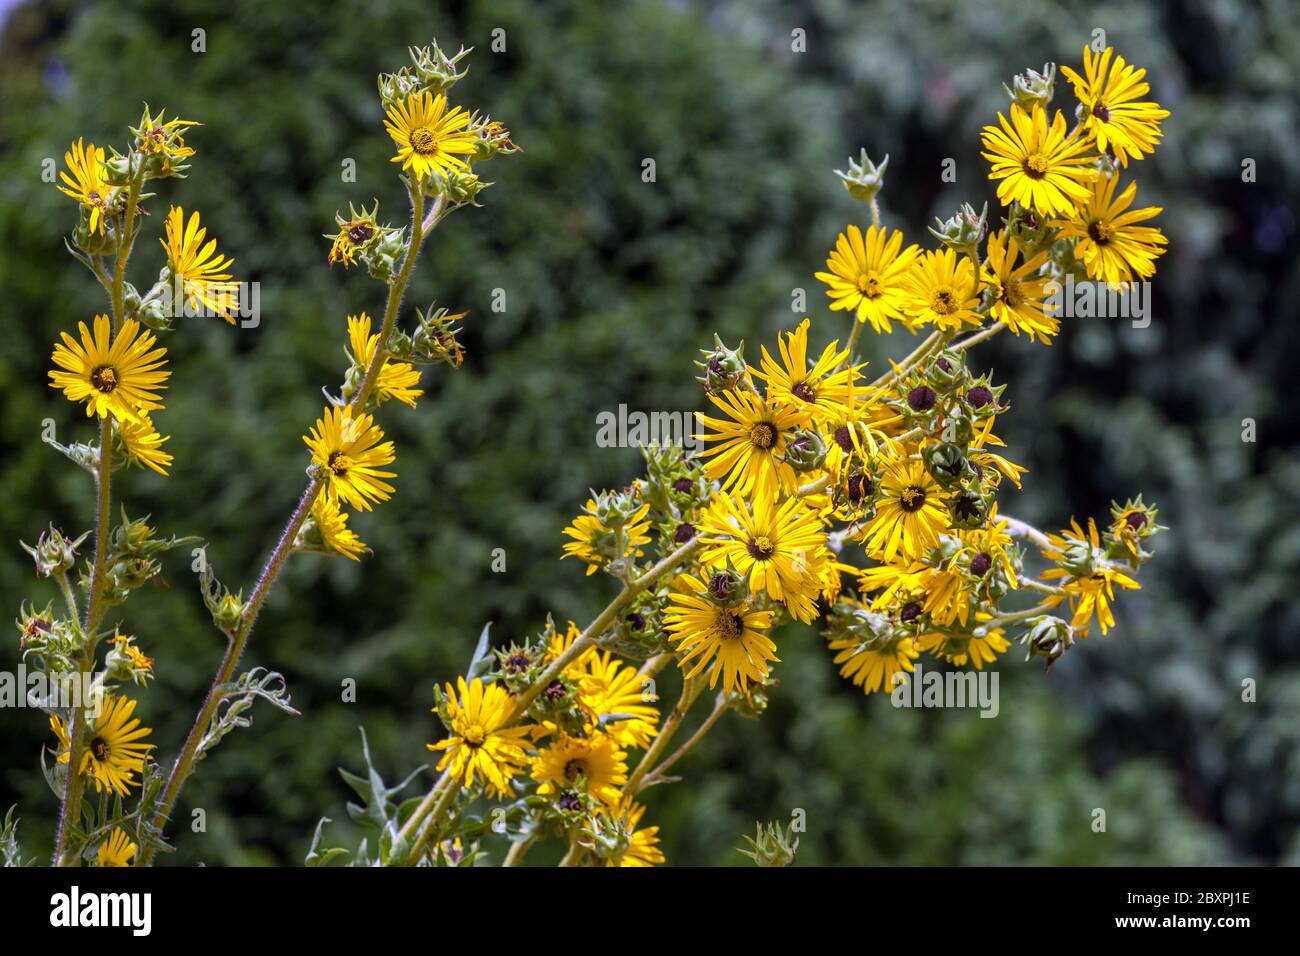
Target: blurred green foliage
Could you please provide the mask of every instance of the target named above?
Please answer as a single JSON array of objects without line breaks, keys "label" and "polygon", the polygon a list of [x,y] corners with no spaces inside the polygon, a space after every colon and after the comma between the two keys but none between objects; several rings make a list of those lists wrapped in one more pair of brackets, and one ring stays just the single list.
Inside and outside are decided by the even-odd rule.
[{"label": "blurred green foliage", "polygon": [[[1003,335],[979,353],[1011,385],[1003,435],[1032,474],[1002,509],[1050,527],[1142,490],[1172,528],[1109,638],[1088,641],[1045,677],[1013,649],[1003,661],[1001,716],[900,710],[839,680],[815,632],[792,627],[781,640],[780,693],[759,723],[728,716],[682,766],[687,781],[647,794],[671,863],[732,863],[754,821],[807,813],[800,860],[809,863],[1183,863],[1300,861],[1300,614],[1293,599],[1300,559],[1295,415],[1297,123],[1294,77],[1300,31],[1284,4],[1104,4],[772,2],[446,5],[403,0],[311,9],[283,0],[238,5],[152,0],[86,5],[55,0],[16,9],[0,38],[0,277],[7,343],[0,355],[2,595],[12,609],[27,595],[46,600],[16,539],[34,540],[49,519],[73,533],[90,522],[89,479],[38,440],[42,418],[55,418],[61,439],[86,437],[90,426],[44,383],[51,340],[104,305],[97,285],[61,248],[74,210],[39,174],[76,136],[121,144],[143,101],[202,122],[192,174],[147,204],[155,233],[170,201],[199,209],[244,279],[262,283],[262,325],[251,331],[189,321],[167,339],[174,374],[162,425],[178,461],[169,480],[133,471],[122,483],[131,514],[152,513],[166,533],[200,534],[222,579],[247,588],[303,483],[303,432],[343,373],[344,316],[382,308],[382,289],[366,276],[325,267],[334,210],[376,199],[394,223],[405,216],[372,80],[430,37],[479,47],[456,99],[501,117],[527,152],[491,162],[484,207],[452,216],[430,243],[407,304],[471,309],[466,367],[432,376],[419,410],[384,409],[398,447],[396,500],[353,522],[377,553],[362,564],[296,557],[263,614],[244,663],[283,670],[302,718],[265,710],[198,768],[177,809],[175,863],[300,863],[318,817],[344,817],[339,765],[358,768],[361,724],[385,777],[401,778],[437,734],[430,686],[462,669],[485,620],[499,641],[538,630],[548,612],[586,622],[612,593],[611,583],[559,560],[561,531],[590,488],[626,484],[640,463],[636,452],[595,447],[595,413],[617,407],[690,410],[701,405],[689,360],[713,331],[757,345],[792,323],[791,290],[805,289],[819,342],[845,334],[813,277],[840,228],[865,216],[830,174],[860,147],[891,156],[884,216],[919,240],[929,218],[989,196],[977,132],[1006,102],[999,83],[1047,59],[1074,63],[1094,27],[1149,72],[1155,96],[1173,111],[1161,150],[1135,169],[1172,242],[1157,279],[1152,327],[1080,319],[1048,350]],[[122,611],[160,674],[140,703],[164,762],[173,757],[221,650],[183,553],[168,561],[166,583],[135,596]],[[37,712],[9,711],[0,743],[0,805],[20,802],[26,853],[48,848],[56,808],[37,768],[47,726]],[[139,285],[161,264],[161,250],[147,237],[134,264]],[[867,346],[875,364],[909,347],[902,334]],[[957,159],[957,184],[939,181],[944,157]],[[1257,160],[1258,182],[1241,182],[1242,158]],[[492,548],[506,549],[507,573],[491,573]],[[1244,678],[1258,681],[1258,703],[1241,703]],[[340,702],[343,679],[357,680],[358,702]],[[206,810],[207,833],[190,833],[190,813]],[[1240,440],[1245,417],[1257,421],[1258,444]],[[506,30],[506,52],[487,50],[496,27]],[[657,182],[640,180],[644,157],[656,159]],[[193,29],[206,30],[206,53],[190,52]],[[1093,809],[1107,810],[1107,833],[1092,832]],[[794,29],[806,30],[807,53],[791,52]],[[506,290],[506,311],[491,312],[493,289]],[[357,183],[339,176],[347,158],[356,159]],[[16,639],[0,660],[16,665]]]}]

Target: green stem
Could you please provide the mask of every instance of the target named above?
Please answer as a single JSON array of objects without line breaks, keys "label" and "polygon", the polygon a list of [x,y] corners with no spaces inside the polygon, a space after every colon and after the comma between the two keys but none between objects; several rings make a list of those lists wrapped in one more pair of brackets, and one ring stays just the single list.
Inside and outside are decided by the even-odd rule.
[{"label": "green stem", "polygon": [[687,754],[707,734],[726,711],[728,707],[726,692],[721,692],[716,696],[713,710],[693,735],[657,767],[647,774],[639,789],[643,790],[662,781],[664,773]]},{"label": "green stem", "polygon": [[636,795],[643,787],[643,783],[652,766],[660,757],[679,729],[687,714],[698,698],[703,688],[703,682],[689,677],[684,683],[678,702],[622,789],[625,794]]},{"label": "green stem", "polygon": [[[293,542],[305,522],[322,487],[321,479],[312,479],[284,528],[276,545],[263,567],[236,629],[230,634],[226,652],[215,673],[207,694],[174,764],[153,820],[153,825],[162,831],[185,781],[193,771],[198,748],[245,648],[257,617],[293,548]],[[439,220],[442,200],[436,202],[428,223],[424,219],[424,198],[421,188],[408,186],[412,209],[412,226],[402,264],[390,284],[376,352],[348,409],[354,412],[364,408],[388,354],[386,346],[422,244]],[[154,848],[143,850],[137,865],[146,866],[153,862]]]}]

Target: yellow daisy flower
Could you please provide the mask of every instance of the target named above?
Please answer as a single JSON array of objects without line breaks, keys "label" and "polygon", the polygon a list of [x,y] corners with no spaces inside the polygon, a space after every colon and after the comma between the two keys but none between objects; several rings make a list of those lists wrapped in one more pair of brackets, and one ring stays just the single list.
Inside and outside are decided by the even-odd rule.
[{"label": "yellow daisy flower", "polygon": [[886,461],[881,479],[881,495],[875,515],[862,531],[866,549],[885,562],[892,562],[897,555],[909,561],[922,558],[928,550],[939,545],[941,535],[950,525],[949,514],[943,503],[938,485],[920,462],[905,459],[900,461]]},{"label": "yellow daisy flower", "polygon": [[1045,250],[1017,265],[1017,259],[1023,252],[1009,232],[1001,231],[989,234],[987,242],[987,257],[982,273],[983,280],[990,292],[989,316],[996,322],[1000,322],[1017,335],[1025,332],[1031,341],[1040,340],[1046,343],[1059,331],[1059,319],[1045,314],[1043,304],[1048,294],[1045,287],[1047,280],[1037,274],[1048,258]]},{"label": "yellow daisy flower", "polygon": [[716,431],[697,435],[697,439],[718,444],[703,451],[705,472],[711,480],[722,480],[722,489],[740,495],[772,496],[779,487],[793,494],[798,484],[794,470],[777,456],[784,456],[788,432],[799,424],[800,412],[796,409],[767,403],[749,390],[733,390],[719,396],[710,394],[709,399],[729,417],[713,418],[697,412],[699,423]]},{"label": "yellow daisy flower", "polygon": [[[376,404],[381,404],[390,399],[396,399],[415,409],[417,398],[425,393],[417,387],[421,373],[409,363],[386,360],[375,383]],[[379,333],[371,334],[371,318],[364,312],[359,316],[349,316],[347,320],[351,359],[363,369],[368,369],[374,359],[378,345]]]},{"label": "yellow daisy flower", "polygon": [[1083,48],[1084,77],[1066,65],[1060,71],[1073,85],[1075,94],[1083,107],[1082,130],[1096,141],[1099,151],[1111,149],[1120,165],[1126,166],[1130,158],[1138,160],[1153,152],[1161,136],[1159,122],[1171,114],[1154,101],[1138,101],[1149,92],[1149,84],[1142,81],[1147,71],[1130,66],[1118,55],[1109,47],[1095,56],[1089,46]]},{"label": "yellow daisy flower", "polygon": [[355,561],[359,561],[360,554],[369,550],[363,541],[348,526],[349,515],[340,508],[337,499],[327,494],[320,494],[313,504],[312,515],[317,527],[323,546],[328,550]]},{"label": "yellow daisy flower", "polygon": [[708,669],[709,688],[715,687],[721,677],[724,692],[744,692],[749,682],[760,683],[767,677],[770,662],[778,661],[775,645],[766,633],[772,622],[772,612],[754,610],[748,601],[732,607],[723,607],[708,596],[710,576],[706,570],[704,577],[684,576],[669,595],[670,604],[665,613],[665,622],[680,655],[679,663],[689,679]]},{"label": "yellow daisy flower", "polygon": [[407,97],[405,102],[396,104],[387,111],[385,127],[398,148],[398,154],[390,161],[401,163],[403,171],[411,171],[417,179],[423,179],[434,173],[467,168],[467,162],[459,154],[472,154],[475,148],[475,135],[465,130],[470,121],[470,115],[458,106],[448,111],[446,95],[440,94],[434,97],[426,89]]},{"label": "yellow daisy flower", "polygon": [[58,189],[90,210],[89,231],[103,234],[106,211],[114,189],[106,180],[104,172],[104,150],[91,143],[83,147],[80,137],[63,156],[67,170],[59,172],[64,185],[55,184]]},{"label": "yellow daisy flower", "polygon": [[903,637],[882,648],[871,647],[851,638],[840,638],[829,641],[828,648],[836,653],[832,661],[840,667],[840,674],[868,695],[881,690],[891,694],[897,683],[906,683],[906,675],[914,671],[914,662],[919,653],[912,638]]},{"label": "yellow daisy flower", "polygon": [[116,434],[122,446],[123,453],[129,462],[138,467],[150,469],[164,476],[168,474],[167,468],[172,464],[173,457],[170,453],[162,450],[162,445],[170,440],[170,436],[162,436],[156,430],[148,413],[143,411],[137,411],[137,419],[117,421]]},{"label": "yellow daisy flower", "polygon": [[665,856],[659,847],[658,826],[637,829],[645,811],[644,805],[634,802],[624,811],[623,826],[628,836],[628,843],[625,849],[605,859],[604,863],[605,867],[651,867],[665,862]]},{"label": "yellow daisy flower", "polygon": [[1115,198],[1118,176],[1102,177],[1096,181],[1087,200],[1067,219],[1054,222],[1064,238],[1074,237],[1078,239],[1074,255],[1085,264],[1089,277],[1117,286],[1137,278],[1148,279],[1155,273],[1154,261],[1162,255],[1167,240],[1157,227],[1137,225],[1162,213],[1162,207],[1129,208],[1135,199],[1137,184],[1132,182]]},{"label": "yellow daisy flower", "polygon": [[1083,137],[1066,135],[1066,119],[1058,110],[1049,128],[1045,110],[1036,108],[1028,114],[1016,103],[1010,108],[1011,122],[999,113],[1000,128],[991,125],[983,128],[982,141],[986,151],[981,154],[992,163],[989,180],[999,181],[997,196],[1004,206],[1014,201],[1045,215],[1068,215],[1076,205],[1087,197],[1087,184],[1097,174],[1093,164],[1096,157],[1089,140]]},{"label": "yellow daisy flower", "polygon": [[395,489],[382,479],[395,477],[395,473],[379,470],[396,459],[392,441],[383,441],[383,432],[368,413],[353,417],[347,408],[329,407],[304,439],[312,454],[313,461],[325,470],[327,494],[359,510],[371,510],[371,501],[385,501]]},{"label": "yellow daisy flower", "polygon": [[650,526],[648,515],[650,504],[644,504],[627,519],[622,528],[622,550],[617,549],[619,536],[616,529],[607,526],[594,514],[598,503],[593,499],[588,499],[584,513],[576,516],[571,524],[562,532],[575,540],[564,543],[562,559],[575,556],[587,564],[586,574],[591,575],[599,568],[611,562],[640,557],[643,553],[642,546],[651,541],[647,532]]},{"label": "yellow daisy flower", "polygon": [[836,247],[826,261],[827,272],[817,272],[815,277],[830,287],[826,293],[832,300],[831,309],[855,311],[859,322],[868,321],[876,333],[887,333],[892,330],[891,319],[909,324],[903,308],[903,281],[920,253],[915,243],[902,250],[903,233],[897,229],[891,234],[884,227],[870,226],[864,236],[857,226],[851,225],[837,237]]},{"label": "yellow daisy flower", "polygon": [[647,680],[640,675],[637,667],[625,665],[608,650],[600,654],[591,653],[582,657],[570,670],[580,687],[580,702],[596,723],[612,715],[625,715],[628,719],[604,723],[603,728],[621,747],[645,748],[657,733],[659,710],[650,703],[657,700],[657,695],[646,696]]},{"label": "yellow daisy flower", "polygon": [[[154,745],[142,743],[142,739],[151,733],[151,728],[140,728],[140,720],[132,717],[137,702],[124,696],[106,695],[95,723],[89,730],[86,749],[78,773],[89,774],[98,792],[108,791],[125,798],[131,788],[140,785],[134,775],[143,772],[145,757]],[[57,758],[59,763],[69,763],[70,742],[64,722],[51,714],[50,724],[60,741],[62,751]]]},{"label": "yellow daisy flower", "polygon": [[341,261],[346,269],[354,265],[357,252],[374,238],[378,229],[376,221],[371,214],[356,216],[354,211],[354,219],[340,222],[337,233],[333,236],[332,243],[327,262],[332,266],[336,261]]},{"label": "yellow daisy flower", "polygon": [[909,313],[912,327],[930,323],[943,330],[958,329],[964,326],[978,326],[983,320],[978,312],[980,287],[972,260],[966,256],[959,256],[951,247],[926,253],[918,262],[905,280],[905,307]]},{"label": "yellow daisy flower", "polygon": [[543,795],[558,794],[568,790],[583,789],[607,809],[615,809],[621,800],[621,789],[627,781],[627,755],[609,735],[598,732],[584,739],[561,734],[534,758],[531,776],[539,785],[536,792]]},{"label": "yellow daisy flower", "polygon": [[97,415],[102,419],[110,414],[119,421],[139,421],[140,413],[163,408],[158,396],[171,372],[162,370],[166,362],[166,349],[155,346],[156,338],[152,332],[142,330],[136,320],[126,320],[116,336],[112,336],[110,319],[105,314],[94,317],[94,336],[83,321],[79,323],[81,343],[65,332],[61,333],[63,341],[54,348],[51,360],[64,371],[50,370],[51,387],[61,389],[67,399],[73,402],[85,401],[87,416]]},{"label": "yellow daisy flower", "polygon": [[232,259],[218,253],[216,238],[205,241],[207,234],[197,211],[192,213],[187,224],[182,207],[172,206],[164,223],[166,238],[160,241],[167,254],[168,265],[189,306],[195,309],[201,304],[204,309],[234,324],[239,302],[239,285],[228,271],[234,264]]},{"label": "yellow daisy flower", "polygon": [[752,593],[765,592],[773,599],[782,602],[794,617],[808,624],[816,615],[824,563],[827,556],[825,527],[815,514],[807,510],[799,498],[788,498],[779,507],[771,497],[755,498],[751,510],[744,500],[722,495],[702,515],[700,535],[707,545],[701,559],[704,564],[731,565],[740,576],[748,575]]},{"label": "yellow daisy flower", "polygon": [[523,770],[528,758],[522,741],[533,729],[528,726],[507,726],[515,704],[512,696],[498,684],[485,684],[477,677],[468,685],[463,677],[457,677],[457,687],[447,684],[442,705],[444,717],[451,727],[449,737],[435,744],[426,744],[427,750],[444,752],[435,769],[440,772],[447,769],[466,786],[472,786],[476,778],[482,779],[490,796],[503,797],[509,795],[509,780]]},{"label": "yellow daisy flower", "polygon": [[119,828],[114,828],[106,840],[100,845],[97,855],[97,862],[100,867],[128,867],[132,865],[136,853],[137,847],[130,839],[126,832]]},{"label": "yellow daisy flower", "polygon": [[848,351],[837,351],[838,340],[830,343],[810,367],[808,360],[808,335],[810,320],[805,318],[794,332],[778,335],[778,347],[782,364],[775,361],[766,348],[762,347],[761,371],[755,369],[754,374],[766,383],[767,399],[773,403],[794,409],[799,413],[801,424],[821,424],[830,416],[841,414],[846,410],[860,366],[837,369],[848,356]]},{"label": "yellow daisy flower", "polygon": [[[933,632],[921,635],[918,639],[919,648],[956,666],[963,667],[970,663],[978,670],[982,670],[985,664],[993,663],[1010,645],[1000,627],[982,636],[956,636]],[[988,619],[989,615],[979,614],[977,620]]]}]

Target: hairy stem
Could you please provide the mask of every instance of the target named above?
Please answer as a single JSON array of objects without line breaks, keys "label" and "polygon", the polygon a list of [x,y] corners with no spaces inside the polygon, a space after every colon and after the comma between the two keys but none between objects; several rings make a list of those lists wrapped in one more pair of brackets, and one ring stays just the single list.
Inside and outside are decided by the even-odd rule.
[{"label": "hairy stem", "polygon": [[625,784],[623,790],[625,794],[636,795],[643,787],[643,783],[652,766],[660,757],[679,729],[688,712],[698,698],[703,688],[703,682],[695,678],[687,678],[683,685],[682,691],[677,703],[658,734]]},{"label": "hairy stem", "polygon": [[715,699],[713,710],[697,730],[675,751],[657,767],[647,774],[639,789],[643,790],[657,783],[662,782],[664,773],[687,754],[707,734],[726,711],[728,707],[726,692],[719,692]]}]

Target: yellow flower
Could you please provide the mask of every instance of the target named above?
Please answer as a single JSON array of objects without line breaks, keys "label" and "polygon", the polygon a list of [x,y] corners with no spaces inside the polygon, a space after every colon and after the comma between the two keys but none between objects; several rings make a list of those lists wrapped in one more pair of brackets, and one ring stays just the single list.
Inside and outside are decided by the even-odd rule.
[{"label": "yellow flower", "polygon": [[766,348],[762,347],[761,371],[754,371],[755,375],[767,383],[767,397],[770,402],[797,410],[801,424],[821,424],[830,416],[843,413],[851,397],[853,384],[858,375],[858,367],[837,368],[848,358],[848,351],[836,352],[838,341],[830,342],[810,368],[808,361],[808,335],[810,320],[805,318],[793,332],[778,336],[778,348],[782,362],[778,365]]},{"label": "yellow flower", "polygon": [[356,252],[373,239],[377,231],[377,225],[372,214],[357,216],[354,209],[354,219],[339,222],[338,232],[334,235],[327,262],[332,266],[336,261],[341,261],[346,269],[355,264]]},{"label": "yellow flower", "polygon": [[646,688],[654,683],[642,677],[636,667],[625,665],[606,650],[603,654],[591,653],[583,656],[569,668],[580,689],[580,702],[596,723],[613,715],[625,715],[628,719],[606,722],[602,728],[622,747],[644,748],[657,733],[659,710],[649,703],[658,699],[654,694],[646,695]]},{"label": "yellow flower", "polygon": [[618,530],[605,524],[594,514],[598,503],[593,499],[587,499],[586,513],[577,515],[570,526],[562,532],[575,540],[564,544],[562,558],[577,557],[587,564],[587,575],[593,574],[597,569],[610,562],[640,557],[643,552],[640,548],[651,540],[647,532],[651,524],[647,517],[650,507],[648,503],[643,505],[626,520],[622,527],[622,550],[618,548],[619,535]]},{"label": "yellow flower", "polygon": [[[392,361],[386,359],[375,383],[376,405],[391,399],[396,399],[414,408],[418,397],[424,395],[423,390],[416,388],[420,379],[420,372],[409,363]],[[378,345],[379,333],[371,334],[371,318],[364,312],[359,316],[349,316],[347,321],[352,360],[363,370],[369,368],[374,359]]]},{"label": "yellow flower", "polygon": [[62,390],[67,399],[74,402],[86,401],[86,416],[98,415],[102,419],[110,414],[119,421],[139,421],[140,412],[162,409],[158,393],[166,387],[163,383],[171,373],[161,369],[166,363],[166,349],[156,346],[156,337],[150,331],[141,331],[138,321],[126,320],[115,337],[111,334],[111,323],[107,315],[96,315],[93,336],[83,321],[79,323],[81,343],[67,333],[61,333],[63,342],[54,346],[52,361],[64,371],[49,371],[51,386]]},{"label": "yellow flower", "polygon": [[103,234],[105,217],[110,198],[115,189],[107,181],[104,174],[104,150],[91,143],[83,147],[80,137],[63,156],[67,170],[59,172],[64,185],[55,184],[59,190],[90,210],[89,231]]},{"label": "yellow flower", "polygon": [[136,150],[145,155],[161,158],[160,175],[168,175],[172,169],[172,165],[193,155],[196,151],[185,144],[184,135],[189,127],[203,125],[198,122],[180,119],[164,120],[165,109],[156,117],[152,117],[146,104],[144,121],[136,131],[139,142]]},{"label": "yellow flower", "polygon": [[[154,745],[141,743],[152,729],[140,727],[140,719],[132,717],[137,702],[123,696],[106,695],[95,723],[88,731],[87,742],[78,773],[89,774],[98,792],[106,790],[125,798],[131,788],[140,785],[134,776],[143,771],[145,756]],[[66,727],[58,717],[50,716],[51,726],[59,739],[63,750],[58,757],[59,763],[68,763],[70,743]]]},{"label": "yellow flower", "polygon": [[750,682],[761,683],[767,676],[770,662],[777,661],[775,645],[766,633],[772,622],[772,612],[754,610],[747,600],[735,606],[725,608],[708,596],[710,576],[706,570],[705,577],[683,576],[669,595],[671,606],[665,611],[665,621],[681,656],[679,662],[687,678],[695,677],[707,668],[710,688],[715,687],[721,677],[724,692],[744,692]]},{"label": "yellow flower", "polygon": [[863,530],[863,539],[867,550],[885,562],[892,562],[896,555],[908,560],[921,559],[928,549],[939,546],[941,533],[949,527],[950,518],[941,498],[939,488],[922,463],[905,459],[886,462],[881,480],[881,494],[875,515]]},{"label": "yellow flower", "polygon": [[1104,281],[1111,286],[1117,286],[1134,278],[1147,279],[1155,273],[1154,260],[1163,255],[1166,239],[1158,228],[1137,224],[1153,218],[1163,210],[1160,206],[1128,210],[1136,195],[1136,182],[1131,182],[1118,197],[1114,198],[1119,176],[1098,178],[1085,202],[1067,219],[1054,222],[1063,238],[1076,237],[1075,256],[1084,263],[1090,278]]},{"label": "yellow flower", "polygon": [[697,435],[700,440],[719,443],[704,451],[701,456],[710,459],[703,465],[709,478],[722,481],[722,489],[740,495],[772,496],[778,487],[793,494],[797,484],[794,470],[778,457],[785,454],[787,432],[799,424],[800,414],[797,409],[769,404],[749,390],[734,390],[719,396],[710,394],[708,399],[728,415],[728,419],[713,418],[697,412],[698,421],[716,432]]},{"label": "yellow flower", "polygon": [[171,438],[160,434],[156,431],[148,412],[138,411],[136,420],[122,420],[117,423],[116,432],[127,460],[138,467],[147,468],[166,476],[174,457],[160,447]]},{"label": "yellow flower", "polygon": [[927,252],[912,269],[905,282],[905,307],[910,314],[912,326],[930,323],[943,330],[959,329],[964,326],[978,326],[983,320],[977,312],[980,288],[971,258],[958,255],[952,248],[945,249]]},{"label": "yellow flower", "polygon": [[474,153],[475,135],[465,130],[470,121],[470,115],[458,106],[448,111],[446,95],[440,94],[434,98],[426,89],[407,97],[405,102],[396,104],[387,111],[386,129],[398,148],[398,154],[390,161],[401,163],[403,170],[412,172],[417,179],[425,179],[432,173],[467,168],[467,162],[458,155]]},{"label": "yellow flower", "polygon": [[621,798],[621,789],[627,781],[627,755],[609,735],[598,732],[589,737],[583,738],[560,735],[533,760],[532,778],[539,783],[537,791],[541,795],[558,794],[570,790],[583,789],[606,809],[616,808]]},{"label": "yellow flower", "polygon": [[800,621],[808,624],[815,617],[826,555],[826,532],[819,518],[805,508],[799,498],[788,498],[779,507],[771,497],[754,498],[751,512],[745,501],[719,495],[702,516],[700,535],[707,545],[700,561],[710,565],[730,564],[740,576],[748,575],[752,593],[765,592],[773,599],[784,603],[789,612]]},{"label": "yellow flower", "polygon": [[456,689],[447,683],[442,707],[443,718],[450,724],[450,737],[435,744],[425,745],[431,752],[444,751],[435,769],[440,772],[450,767],[451,774],[466,786],[472,786],[476,778],[482,779],[490,796],[503,797],[509,794],[509,780],[523,769],[528,758],[521,740],[532,731],[530,726],[508,726],[514,706],[513,697],[498,684],[485,684],[477,677],[468,686],[463,677],[458,677]]},{"label": "yellow flower", "polygon": [[97,862],[100,867],[126,867],[131,866],[135,856],[137,848],[136,844],[132,842],[126,832],[119,828],[114,828],[106,840],[100,845],[97,855]]},{"label": "yellow flower", "polygon": [[919,653],[912,638],[902,637],[878,649],[847,637],[830,640],[828,644],[829,649],[836,652],[833,662],[840,666],[840,674],[868,695],[881,690],[891,694],[897,684],[906,683],[906,674],[913,673],[914,667],[913,662]]},{"label": "yellow flower", "polygon": [[166,239],[160,241],[166,251],[170,270],[189,306],[196,309],[201,304],[204,309],[234,324],[234,315],[238,308],[239,285],[227,270],[233,266],[233,260],[218,253],[216,238],[205,241],[208,232],[201,225],[199,212],[192,212],[187,224],[182,207],[172,206],[164,223]]},{"label": "yellow flower", "polygon": [[359,554],[369,550],[365,544],[348,526],[349,515],[342,511],[336,499],[327,494],[320,494],[313,505],[312,514],[325,549],[355,561],[359,561]]},{"label": "yellow flower", "polygon": [[628,836],[628,844],[624,849],[606,858],[603,864],[607,867],[648,867],[664,863],[665,859],[663,852],[659,848],[658,825],[642,829],[637,828],[645,812],[645,806],[634,802],[624,810],[623,827]]},{"label": "yellow flower", "polygon": [[1153,152],[1161,136],[1158,122],[1171,114],[1154,101],[1137,101],[1149,92],[1149,85],[1143,81],[1146,71],[1127,64],[1122,56],[1115,55],[1112,63],[1113,48],[1108,47],[1096,57],[1086,45],[1083,51],[1085,79],[1069,67],[1062,67],[1061,73],[1070,81],[1083,108],[1082,130],[1096,140],[1099,151],[1111,149],[1120,165],[1126,166],[1130,158],[1138,160]]},{"label": "yellow flower", "polygon": [[395,477],[395,473],[379,470],[396,459],[392,441],[383,441],[383,432],[368,413],[353,417],[350,410],[339,407],[329,407],[304,439],[312,454],[313,461],[325,471],[327,494],[359,510],[371,510],[371,501],[385,501],[395,489],[382,479]]},{"label": "yellow flower", "polygon": [[1103,636],[1116,624],[1110,604],[1114,601],[1114,586],[1129,590],[1141,589],[1141,585],[1124,570],[1106,561],[1095,520],[1089,517],[1086,534],[1075,519],[1071,519],[1071,528],[1048,536],[1051,547],[1041,552],[1049,560],[1063,562],[1085,552],[1092,571],[1080,575],[1059,566],[1048,569],[1041,575],[1044,580],[1067,579],[1061,586],[1063,594],[1047,599],[1054,607],[1067,599],[1074,616],[1070,626],[1087,638],[1094,618],[1098,621]]},{"label": "yellow flower", "polygon": [[[919,648],[940,658],[955,666],[963,667],[970,663],[978,670],[982,670],[985,664],[994,662],[999,654],[1005,651],[1010,645],[1001,628],[997,628],[981,636],[957,636],[931,632],[921,635],[918,641]],[[988,620],[989,614],[979,614],[977,620]]]},{"label": "yellow flower", "polygon": [[143,653],[133,642],[133,637],[126,635],[119,635],[114,638],[116,653],[125,658],[130,668],[135,672],[134,677],[137,682],[142,682],[153,674],[154,660]]},{"label": "yellow flower", "polygon": [[1045,110],[1036,108],[1030,114],[1014,103],[1010,108],[1011,122],[999,113],[1001,129],[992,125],[984,127],[982,141],[986,151],[981,154],[992,163],[989,180],[1000,181],[996,194],[1004,206],[1014,201],[1045,215],[1068,215],[1087,195],[1087,183],[1097,174],[1093,164],[1096,157],[1088,140],[1078,136],[1066,136],[1066,120],[1058,110],[1049,129]]},{"label": "yellow flower", "polygon": [[1047,297],[1046,282],[1038,273],[1047,260],[1046,250],[1028,258],[1017,267],[1016,260],[1023,252],[1009,232],[1001,231],[988,235],[986,261],[982,272],[983,280],[991,292],[989,314],[994,321],[1003,323],[1015,334],[1026,333],[1031,341],[1040,340],[1046,342],[1059,331],[1059,319],[1044,314],[1043,301]]},{"label": "yellow flower", "polygon": [[831,310],[855,310],[858,322],[869,321],[877,334],[892,331],[891,319],[909,324],[903,308],[903,281],[920,253],[915,243],[900,251],[904,234],[896,229],[891,235],[884,227],[870,226],[864,236],[857,226],[851,225],[837,237],[836,247],[826,261],[827,272],[817,272],[815,277],[829,286],[827,294],[832,300]]}]

